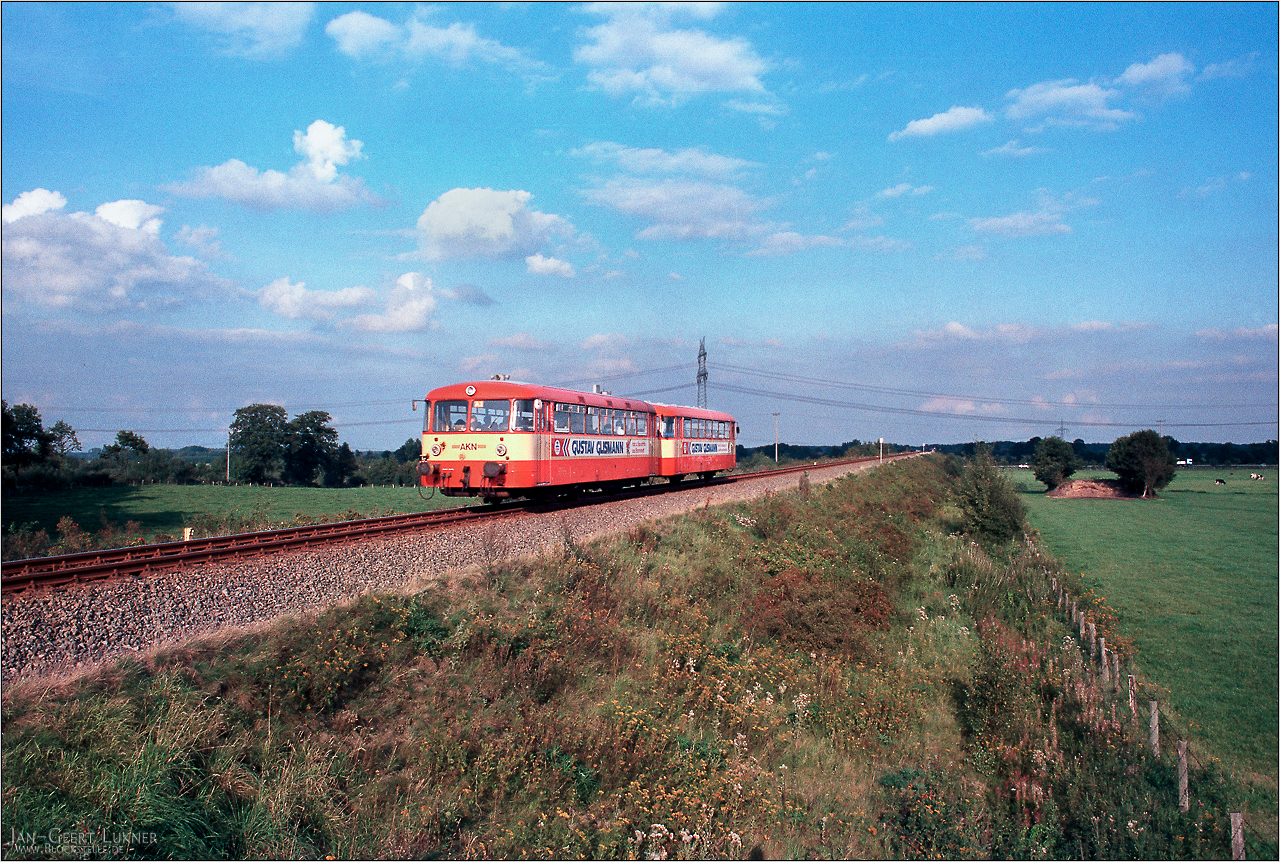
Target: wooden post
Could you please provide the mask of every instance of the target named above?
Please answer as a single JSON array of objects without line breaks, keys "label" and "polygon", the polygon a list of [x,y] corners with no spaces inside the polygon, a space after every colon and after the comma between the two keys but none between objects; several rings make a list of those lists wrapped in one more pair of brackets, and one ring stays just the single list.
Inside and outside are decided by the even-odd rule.
[{"label": "wooden post", "polygon": [[1088,624],[1088,628],[1090,648],[1090,659],[1097,660],[1097,642],[1096,627],[1094,621],[1090,620]]},{"label": "wooden post", "polygon": [[1231,829],[1232,860],[1245,860],[1243,829],[1243,820],[1242,813],[1236,812],[1230,813]]},{"label": "wooden post", "polygon": [[1100,642],[1101,666],[1101,679],[1104,686],[1109,684],[1111,676],[1110,672],[1108,656],[1105,637],[1101,637]]},{"label": "wooden post", "polygon": [[1132,717],[1136,723],[1138,714],[1137,712],[1136,681],[1134,675],[1128,675],[1128,681],[1129,701]]},{"label": "wooden post", "polygon": [[1121,676],[1120,667],[1120,663],[1118,654],[1113,649],[1112,653],[1113,671],[1113,676],[1116,681],[1117,687],[1120,683]]},{"label": "wooden post", "polygon": [[1177,746],[1178,754],[1178,772],[1179,810],[1185,813],[1189,811],[1188,771],[1187,750],[1187,743],[1186,739],[1180,739]]},{"label": "wooden post", "polygon": [[1159,759],[1160,755],[1159,746],[1159,725],[1158,702],[1154,700],[1150,701],[1149,742],[1153,758]]}]

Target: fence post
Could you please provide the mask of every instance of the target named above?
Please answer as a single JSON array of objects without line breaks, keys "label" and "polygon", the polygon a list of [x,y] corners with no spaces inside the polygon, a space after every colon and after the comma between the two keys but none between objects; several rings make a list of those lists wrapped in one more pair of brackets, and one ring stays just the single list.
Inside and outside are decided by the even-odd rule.
[{"label": "fence post", "polygon": [[1149,742],[1153,758],[1159,759],[1160,755],[1159,746],[1159,725],[1158,702],[1154,700],[1150,700]]},{"label": "fence post", "polygon": [[1188,771],[1187,748],[1187,740],[1180,739],[1177,746],[1178,754],[1178,772],[1179,810],[1185,813],[1189,811]]},{"label": "fence post", "polygon": [[1104,686],[1109,684],[1111,677],[1105,637],[1101,637],[1100,642],[1101,666],[1101,679]]},{"label": "fence post", "polygon": [[1242,813],[1236,812],[1230,813],[1231,829],[1232,860],[1245,860],[1243,829],[1243,818]]},{"label": "fence post", "polygon": [[1133,720],[1137,722],[1137,713],[1136,682],[1134,675],[1128,675],[1129,703]]},{"label": "fence post", "polygon": [[1090,647],[1090,659],[1097,660],[1097,641],[1096,626],[1094,621],[1090,620],[1088,624],[1088,628]]}]

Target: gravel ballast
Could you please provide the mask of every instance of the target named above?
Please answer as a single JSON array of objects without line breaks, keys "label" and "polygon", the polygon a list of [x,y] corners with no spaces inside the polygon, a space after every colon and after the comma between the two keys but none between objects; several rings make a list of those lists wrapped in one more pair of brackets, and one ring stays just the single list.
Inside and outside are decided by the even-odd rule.
[{"label": "gravel ballast", "polygon": [[[390,592],[436,581],[470,566],[561,549],[568,532],[577,543],[633,528],[638,524],[704,507],[720,505],[797,487],[801,475],[796,473],[719,485],[692,483],[685,489],[541,514],[523,514],[477,525],[459,526],[338,546],[204,565],[142,577],[85,584],[3,598],[2,678],[5,683],[46,675],[74,673],[108,660],[227,629],[263,625],[281,616],[315,612],[371,591]],[[813,468],[807,473],[812,483],[828,482],[843,474],[876,466],[876,462]]]}]

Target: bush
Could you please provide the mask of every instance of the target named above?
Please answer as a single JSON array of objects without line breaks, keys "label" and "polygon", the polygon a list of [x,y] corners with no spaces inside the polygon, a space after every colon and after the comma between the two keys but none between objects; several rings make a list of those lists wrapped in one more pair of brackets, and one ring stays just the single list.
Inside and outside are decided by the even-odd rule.
[{"label": "bush", "polygon": [[1025,508],[1015,492],[999,473],[992,459],[990,447],[980,443],[973,457],[962,473],[956,495],[962,518],[962,527],[966,533],[997,543],[1003,543],[1013,539],[1024,531]]},{"label": "bush", "polygon": [[1034,470],[1036,479],[1044,483],[1051,492],[1060,485],[1079,468],[1080,463],[1071,444],[1057,437],[1044,438],[1037,444],[1034,456]]},{"label": "bush", "polygon": [[1107,468],[1118,475],[1123,483],[1134,493],[1141,491],[1143,497],[1154,497],[1157,491],[1163,489],[1176,475],[1175,460],[1169,450],[1166,440],[1155,431],[1148,429],[1117,439],[1109,449],[1106,459]]}]

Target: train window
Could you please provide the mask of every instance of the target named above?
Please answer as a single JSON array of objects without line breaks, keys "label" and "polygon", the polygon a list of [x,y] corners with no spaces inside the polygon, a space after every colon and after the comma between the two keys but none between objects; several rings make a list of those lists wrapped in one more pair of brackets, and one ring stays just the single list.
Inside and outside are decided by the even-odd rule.
[{"label": "train window", "polygon": [[629,436],[637,436],[637,418],[635,412],[628,412],[627,417],[627,432]]},{"label": "train window", "polygon": [[433,430],[437,433],[466,430],[468,401],[438,401],[434,406],[434,423]]},{"label": "train window", "polygon": [[581,434],[585,432],[585,425],[586,415],[584,411],[580,409],[570,414],[570,427],[571,433]]},{"label": "train window", "polygon": [[513,402],[514,406],[514,417],[511,430],[516,432],[529,431],[533,431],[534,427],[534,408],[532,400],[517,400]]},{"label": "train window", "polygon": [[508,400],[477,400],[472,402],[470,425],[470,430],[485,432],[506,432],[509,427],[511,405]]},{"label": "train window", "polygon": [[561,433],[568,433],[570,430],[570,405],[556,404],[554,412],[554,431]]},{"label": "train window", "polygon": [[661,437],[665,439],[671,439],[676,436],[675,423],[675,418],[668,416],[661,418],[661,423],[659,432]]},{"label": "train window", "polygon": [[[589,407],[586,409],[585,428],[585,433],[590,434],[598,434],[603,433],[601,428],[602,424],[607,427],[607,412],[595,407]],[[606,420],[602,423],[602,419]]]},{"label": "train window", "polygon": [[644,413],[637,413],[637,435],[643,437],[648,436],[648,414]]}]

